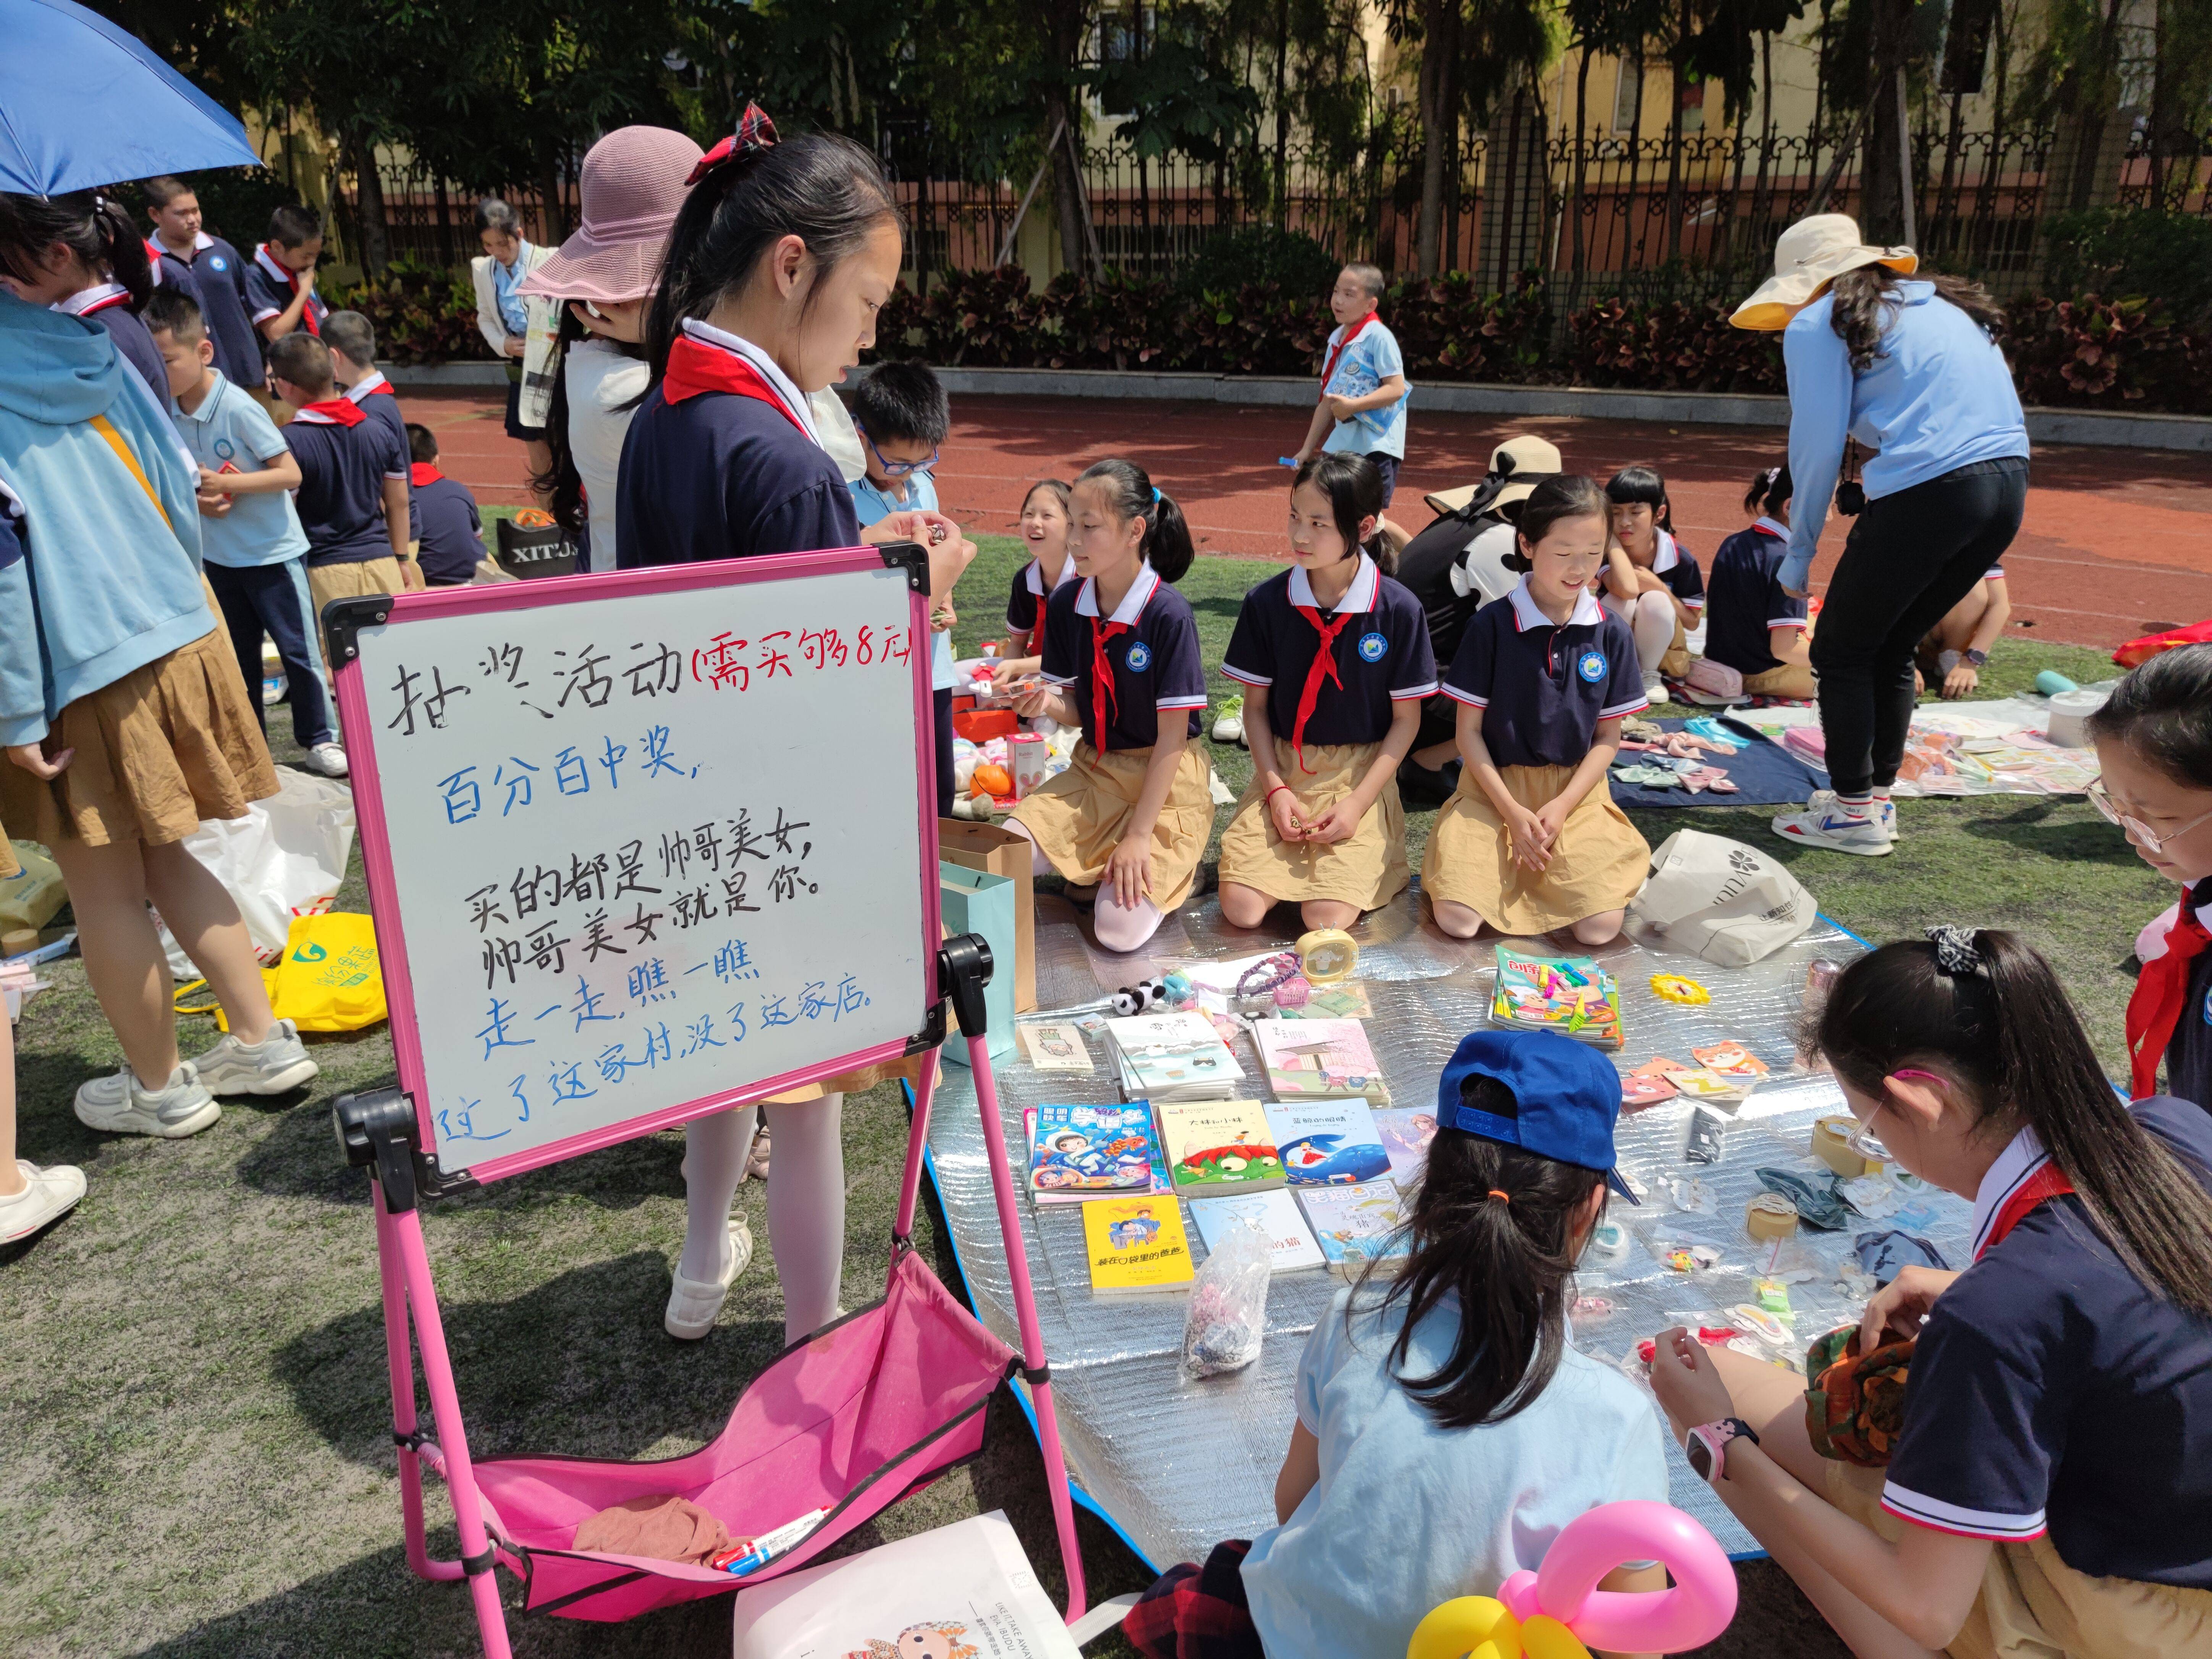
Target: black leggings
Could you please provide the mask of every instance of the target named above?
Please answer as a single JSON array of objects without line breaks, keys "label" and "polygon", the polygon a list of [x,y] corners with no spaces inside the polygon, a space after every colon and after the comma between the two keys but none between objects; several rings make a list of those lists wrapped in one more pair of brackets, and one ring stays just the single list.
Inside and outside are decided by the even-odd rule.
[{"label": "black leggings", "polygon": [[1838,793],[1850,796],[1893,784],[1903,755],[1914,704],[1913,647],[2002,556],[2021,524],[2027,483],[2027,458],[2016,457],[1971,464],[1934,479],[1869,502],[1853,524],[1816,625],[1810,651],[1831,780]]}]

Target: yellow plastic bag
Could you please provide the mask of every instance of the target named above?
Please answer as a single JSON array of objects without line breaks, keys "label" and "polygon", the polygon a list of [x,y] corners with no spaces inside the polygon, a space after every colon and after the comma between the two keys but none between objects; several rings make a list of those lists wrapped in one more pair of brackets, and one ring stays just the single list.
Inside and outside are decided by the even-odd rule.
[{"label": "yellow plastic bag", "polygon": [[[333,912],[294,918],[279,965],[262,970],[276,1016],[293,1020],[300,1030],[325,1032],[357,1030],[386,1019],[387,1009],[372,919],[362,914]],[[220,1030],[229,1030],[221,1006],[210,1000],[188,1004],[185,998],[206,984],[198,981],[179,988],[176,1004],[179,1013],[214,1012]]]},{"label": "yellow plastic bag", "polygon": [[13,854],[21,871],[17,876],[0,878],[0,933],[44,928],[59,910],[68,896],[58,866],[41,846],[26,840],[12,842]]}]

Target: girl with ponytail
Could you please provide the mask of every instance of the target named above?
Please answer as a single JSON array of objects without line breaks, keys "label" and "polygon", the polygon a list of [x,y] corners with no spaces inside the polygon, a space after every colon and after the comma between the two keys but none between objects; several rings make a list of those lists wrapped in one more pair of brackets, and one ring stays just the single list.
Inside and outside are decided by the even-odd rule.
[{"label": "girl with ponytail", "polygon": [[1365,457],[1327,452],[1299,465],[1290,496],[1291,569],[1246,593],[1221,672],[1246,688],[1245,727],[1254,758],[1253,779],[1221,842],[1220,893],[1224,918],[1236,927],[1257,927],[1277,902],[1298,902],[1306,928],[1346,927],[1404,890],[1411,880],[1396,770],[1416,738],[1423,700],[1438,686],[1425,617],[1419,599],[1391,577],[1396,556],[1379,530],[1384,499],[1382,474]]},{"label": "girl with ponytail", "polygon": [[[1198,1651],[1299,1659],[1405,1653],[1417,1624],[1431,1607],[1461,1595],[1492,1595],[1516,1571],[1536,1568],[1562,1527],[1592,1507],[1621,1500],[1666,1501],[1668,1475],[1663,1431],[1647,1396],[1614,1369],[1573,1347],[1568,1321],[1578,1258],[1606,1214],[1608,1189],[1629,1196],[1613,1170],[1613,1132],[1620,1106],[1618,1073],[1602,1055],[1557,1033],[1481,1030],[1463,1038],[1437,1085],[1436,1130],[1401,1236],[1406,1255],[1394,1279],[1371,1268],[1319,1318],[1297,1367],[1297,1420],[1274,1493],[1279,1525],[1250,1541],[1219,1544],[1205,1566],[1177,1566],[1141,1599],[1122,1627],[1139,1651],[1164,1658]],[[1602,1583],[1610,1591],[1663,1589],[1662,1568],[1616,1569]],[[1251,1646],[1177,1644],[1200,1633],[1250,1632]]]},{"label": "girl with ponytail", "polygon": [[0,284],[20,299],[83,319],[106,330],[124,358],[167,412],[173,407],[164,363],[140,314],[153,293],[154,277],[146,246],[122,208],[94,191],[83,191],[48,198],[0,192]]},{"label": "girl with ponytail", "polygon": [[1170,586],[1189,569],[1194,550],[1180,507],[1134,463],[1114,458],[1091,465],[1072,486],[1068,550],[1081,581],[1060,585],[1047,600],[1040,685],[1017,700],[1018,713],[1082,728],[1071,766],[1018,804],[1008,826],[1032,841],[1035,872],[1060,874],[1082,902],[1097,892],[1096,935],[1108,951],[1134,951],[1191,892],[1213,821],[1206,755],[1193,745],[1206,702],[1205,674],[1192,608]]},{"label": "girl with ponytail", "polygon": [[[651,380],[623,443],[617,490],[617,568],[853,546],[863,541],[911,540],[931,545],[933,594],[947,598],[969,547],[954,523],[932,512],[905,512],[862,531],[842,471],[823,448],[808,397],[838,380],[874,341],[876,314],[898,280],[902,226],[889,185],[872,154],[836,134],[810,134],[780,143],[768,115],[750,105],[733,135],[699,158],[670,234],[644,336]],[[784,1295],[786,1340],[795,1342],[838,1316],[845,1196],[840,1127],[843,1094],[896,1077],[918,1081],[926,1055],[832,1079],[763,1105],[775,1150],[768,1171],[768,1227]],[[757,1108],[695,1119],[686,1128],[687,1231],[663,1325],[680,1340],[705,1337],[754,1248],[746,1220],[730,1212],[755,1137]]]},{"label": "girl with ponytail", "polygon": [[1680,1329],[1663,1334],[1650,1381],[1680,1435],[1695,1428],[1717,1493],[1799,1583],[1856,1654],[2027,1652],[2083,1659],[2212,1651],[2212,1121],[2193,1105],[2160,1097],[2124,1105],[2106,1079],[2051,964],[2013,933],[1942,927],[1863,956],[1841,975],[1806,1039],[1832,1070],[1854,1115],[1901,1168],[1975,1203],[1974,1261],[1961,1273],[1909,1267],[1871,1300],[1856,1334],[1857,1351],[1912,1340],[1901,1431],[1884,1469],[1823,1462],[1808,1437],[1802,1376],[1741,1355],[1706,1351]]}]

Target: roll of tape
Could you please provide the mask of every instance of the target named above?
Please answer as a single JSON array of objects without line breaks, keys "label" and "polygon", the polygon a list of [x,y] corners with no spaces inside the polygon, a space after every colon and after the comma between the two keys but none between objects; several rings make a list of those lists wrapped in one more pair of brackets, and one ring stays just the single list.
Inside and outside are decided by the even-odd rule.
[{"label": "roll of tape", "polygon": [[1789,1200],[1773,1193],[1763,1193],[1748,1202],[1746,1213],[1746,1230],[1754,1240],[1765,1242],[1794,1235],[1798,1226],[1798,1213]]},{"label": "roll of tape", "polygon": [[1869,1158],[1849,1145],[1850,1138],[1857,1131],[1855,1121],[1848,1115],[1832,1115],[1817,1120],[1811,1132],[1810,1152],[1827,1167],[1848,1179],[1879,1171],[1885,1166],[1881,1160]]}]

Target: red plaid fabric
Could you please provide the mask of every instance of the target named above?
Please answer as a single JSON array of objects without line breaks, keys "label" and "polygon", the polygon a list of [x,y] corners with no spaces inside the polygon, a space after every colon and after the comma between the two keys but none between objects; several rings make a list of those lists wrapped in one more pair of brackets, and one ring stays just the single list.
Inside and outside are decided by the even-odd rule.
[{"label": "red plaid fabric", "polygon": [[1176,1565],[1153,1584],[1124,1618],[1121,1634],[1147,1659],[1266,1659],[1251,1618],[1241,1577],[1241,1565],[1250,1547],[1250,1541],[1231,1540],[1216,1545],[1203,1566],[1190,1562]]}]

